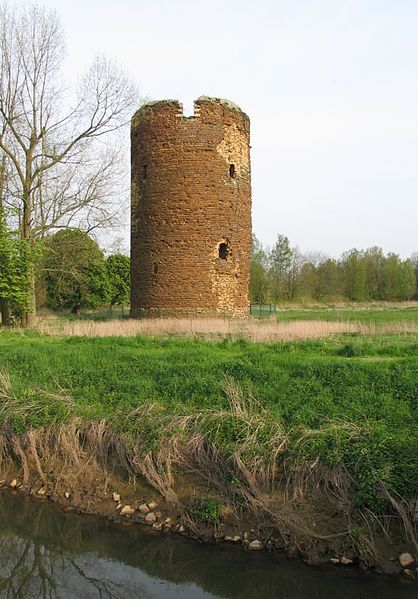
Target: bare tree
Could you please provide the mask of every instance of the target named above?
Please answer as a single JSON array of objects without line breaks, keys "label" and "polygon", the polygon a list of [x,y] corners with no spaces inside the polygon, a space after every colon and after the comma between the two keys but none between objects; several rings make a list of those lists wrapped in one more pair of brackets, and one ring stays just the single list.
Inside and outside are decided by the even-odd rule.
[{"label": "bare tree", "polygon": [[[4,204],[3,200],[5,188],[6,180],[6,156],[4,155],[0,157],[0,233],[5,219]],[[10,325],[10,307],[8,299],[0,293],[0,312],[1,320],[2,324],[6,326]],[[0,252],[0,267],[2,264],[2,257]],[[1,244],[1,238],[0,241]],[[1,278],[1,272],[0,275]]]},{"label": "bare tree", "polygon": [[[116,207],[110,200],[122,165],[121,158],[115,150],[104,145],[104,141],[116,133],[128,120],[137,98],[136,89],[126,74],[110,61],[98,56],[74,90],[66,87],[60,72],[64,56],[63,32],[56,13],[35,5],[21,9],[14,7],[11,11],[4,2],[0,7],[0,152],[6,156],[12,168],[12,174],[8,201],[18,204],[21,236],[33,244],[50,231],[65,227],[81,227],[88,231],[111,222]],[[34,291],[24,319],[24,324],[30,324],[36,312]]]}]

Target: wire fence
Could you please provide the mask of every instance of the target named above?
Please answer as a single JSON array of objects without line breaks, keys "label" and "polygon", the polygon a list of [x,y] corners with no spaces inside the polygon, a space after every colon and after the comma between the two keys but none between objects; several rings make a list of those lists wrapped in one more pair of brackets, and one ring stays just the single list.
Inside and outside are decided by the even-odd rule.
[{"label": "wire fence", "polygon": [[254,317],[261,318],[268,318],[276,313],[276,306],[273,304],[251,304],[250,309],[250,315]]},{"label": "wire fence", "polygon": [[[130,314],[130,306],[114,306],[112,307],[101,308],[93,310],[82,309],[76,314],[70,314],[67,312],[59,313],[58,311],[57,316],[61,316],[65,318],[72,318],[78,320],[88,320],[101,321],[123,319],[129,318]],[[250,316],[259,319],[265,318],[267,319],[276,314],[276,306],[273,304],[250,304]],[[229,320],[231,315],[225,313],[223,317],[224,319]],[[222,318],[222,313],[217,316]]]}]

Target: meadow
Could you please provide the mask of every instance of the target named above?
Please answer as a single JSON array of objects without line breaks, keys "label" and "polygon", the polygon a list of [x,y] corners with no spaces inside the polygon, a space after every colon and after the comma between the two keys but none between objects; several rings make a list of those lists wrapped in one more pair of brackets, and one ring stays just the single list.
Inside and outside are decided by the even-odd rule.
[{"label": "meadow", "polygon": [[[343,469],[354,483],[352,504],[378,511],[387,508],[387,494],[409,503],[416,496],[418,479],[416,469],[417,442],[418,354],[413,318],[404,323],[390,320],[385,326],[352,330],[348,332],[322,331],[320,339],[295,337],[286,341],[255,342],[241,333],[235,337],[231,332],[216,336],[195,331],[182,337],[171,330],[163,332],[155,320],[153,333],[131,336],[111,336],[107,336],[77,335],[77,330],[49,324],[51,334],[29,331],[2,331],[0,335],[0,394],[1,398],[0,423],[20,433],[78,419],[83,423],[104,421],[129,443],[140,441],[143,452],[159,452],[171,436],[185,441],[197,433],[217,447],[226,460],[238,456],[250,468],[265,462],[270,465],[287,463],[287,469],[311,467],[319,462],[329,469]],[[116,324],[92,322],[91,327],[120,326]],[[65,327],[84,326],[86,322],[66,323]],[[119,322],[123,326],[136,328],[132,321]],[[268,327],[278,327],[277,323],[264,323]]]},{"label": "meadow", "polygon": [[391,303],[380,305],[376,304],[355,306],[349,304],[340,306],[308,308],[290,308],[279,310],[276,314],[279,321],[282,322],[304,320],[316,320],[332,322],[337,322],[364,323],[376,325],[380,325],[390,323],[409,322],[418,323],[418,305],[416,301],[402,304]]}]

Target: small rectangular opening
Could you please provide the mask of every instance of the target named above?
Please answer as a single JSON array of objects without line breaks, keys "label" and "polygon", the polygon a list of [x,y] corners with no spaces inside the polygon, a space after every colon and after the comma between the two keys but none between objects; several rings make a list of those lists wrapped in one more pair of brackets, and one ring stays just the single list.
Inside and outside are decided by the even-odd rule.
[{"label": "small rectangular opening", "polygon": [[219,258],[225,260],[227,260],[229,252],[228,244],[223,242],[219,244]]},{"label": "small rectangular opening", "polygon": [[147,178],[147,165],[143,165],[142,168],[142,179],[144,182]]}]

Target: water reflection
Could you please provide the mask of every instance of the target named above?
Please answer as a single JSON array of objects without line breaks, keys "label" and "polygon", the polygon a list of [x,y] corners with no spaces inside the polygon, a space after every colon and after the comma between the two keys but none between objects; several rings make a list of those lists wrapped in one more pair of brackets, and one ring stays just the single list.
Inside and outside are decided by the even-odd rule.
[{"label": "water reflection", "polygon": [[0,598],[98,598],[131,599],[175,597],[189,599],[216,597],[251,599],[261,598],[294,599],[330,599],[337,596],[341,599],[412,599],[415,586],[390,579],[364,576],[353,570],[334,572],[310,568],[295,561],[284,561],[265,554],[249,554],[237,548],[232,548],[198,545],[183,539],[171,538],[134,527],[120,528],[102,520],[62,513],[47,502],[42,503],[31,501],[16,495],[0,494]]}]

